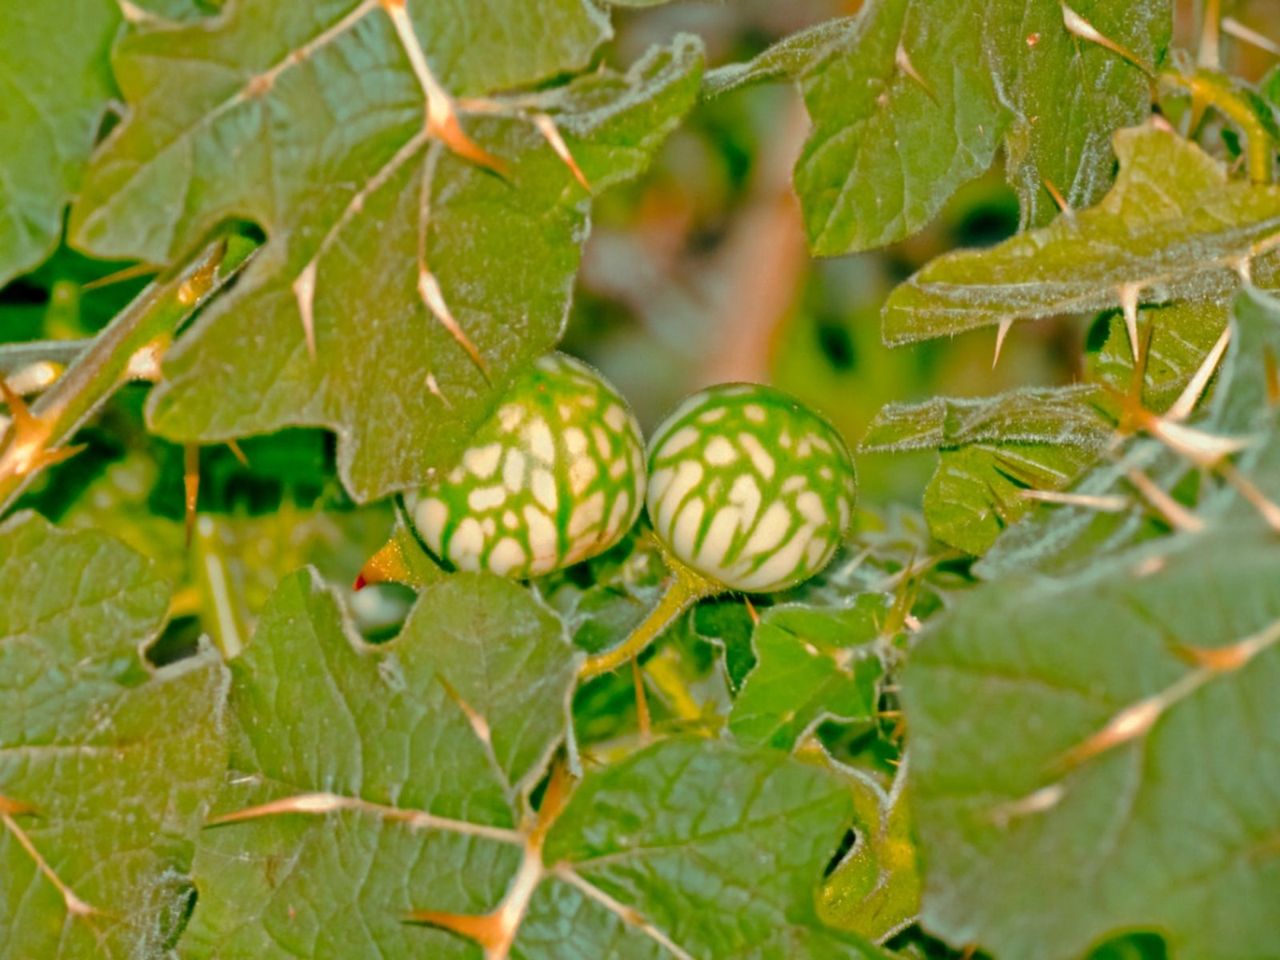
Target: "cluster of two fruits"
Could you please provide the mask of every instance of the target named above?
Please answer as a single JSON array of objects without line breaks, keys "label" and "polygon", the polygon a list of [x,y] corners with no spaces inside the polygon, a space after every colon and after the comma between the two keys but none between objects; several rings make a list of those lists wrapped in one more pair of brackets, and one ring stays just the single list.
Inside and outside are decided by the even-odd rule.
[{"label": "cluster of two fruits", "polygon": [[418,533],[438,558],[462,570],[485,570],[519,579],[543,575],[597,555],[617,543],[635,523],[643,505],[668,558],[723,589],[762,593],[786,589],[814,575],[828,563],[849,527],[855,495],[854,468],[846,446],[831,425],[796,400],[772,388],[745,384],[718,385],[689,397],[657,428],[646,455],[640,429],[625,400],[596,371],[561,353],[541,358],[510,387],[454,468],[407,500]]}]

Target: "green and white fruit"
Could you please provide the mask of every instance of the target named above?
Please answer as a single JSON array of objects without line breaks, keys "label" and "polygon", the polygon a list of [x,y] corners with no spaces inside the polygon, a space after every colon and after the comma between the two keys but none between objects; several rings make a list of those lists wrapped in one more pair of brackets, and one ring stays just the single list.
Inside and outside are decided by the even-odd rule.
[{"label": "green and white fruit", "polygon": [[624,399],[594,369],[558,352],[541,358],[513,384],[452,471],[421,490],[409,503],[417,530],[433,553],[464,571],[486,570],[518,579],[542,575],[592,557],[617,543],[636,521],[642,503],[645,479],[643,441],[637,424]]},{"label": "green and white fruit", "polygon": [[713,387],[687,398],[659,428],[650,443],[647,506],[654,529],[673,557],[702,576],[729,588],[749,592],[770,592],[788,588],[816,574],[830,561],[848,528],[855,497],[855,474],[851,457],[839,434],[829,423],[795,399],[775,389],[758,385],[731,384]]}]

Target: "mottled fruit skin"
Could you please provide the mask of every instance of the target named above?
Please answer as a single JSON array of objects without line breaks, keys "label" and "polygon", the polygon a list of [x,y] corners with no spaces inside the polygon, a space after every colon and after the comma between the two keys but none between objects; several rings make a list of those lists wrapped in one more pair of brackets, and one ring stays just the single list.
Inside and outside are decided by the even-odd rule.
[{"label": "mottled fruit skin", "polygon": [[771,592],[792,587],[819,572],[830,560],[848,529],[856,494],[854,465],[845,444],[831,425],[800,402],[776,389],[748,383],[716,386],[691,396],[659,427],[650,444],[647,508],[656,532],[676,559],[708,579],[743,592]]},{"label": "mottled fruit skin", "polygon": [[515,579],[544,575],[596,555],[617,543],[637,519],[645,490],[644,448],[640,430],[625,400],[594,369],[558,352],[539,359],[505,394],[494,415],[481,426],[456,468],[409,499],[417,532],[436,555],[465,571],[486,570]]}]

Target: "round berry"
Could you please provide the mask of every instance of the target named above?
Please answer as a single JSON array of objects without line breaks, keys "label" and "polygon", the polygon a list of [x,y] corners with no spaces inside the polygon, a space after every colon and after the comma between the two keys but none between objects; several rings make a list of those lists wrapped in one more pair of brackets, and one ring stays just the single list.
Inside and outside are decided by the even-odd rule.
[{"label": "round berry", "polygon": [[639,515],[644,489],[644,453],[641,432],[623,397],[595,371],[575,359],[556,352],[538,360],[511,386],[453,470],[421,490],[409,503],[417,530],[434,553],[463,571],[485,570],[516,578],[539,576],[590,558],[619,542]]},{"label": "round berry", "polygon": [[759,385],[729,384],[713,387],[691,396],[659,427],[650,444],[647,506],[655,531],[676,559],[710,580],[744,592],[770,592],[788,588],[816,574],[831,560],[849,525],[856,491],[854,465],[842,438],[828,422],[795,399],[775,389]]}]

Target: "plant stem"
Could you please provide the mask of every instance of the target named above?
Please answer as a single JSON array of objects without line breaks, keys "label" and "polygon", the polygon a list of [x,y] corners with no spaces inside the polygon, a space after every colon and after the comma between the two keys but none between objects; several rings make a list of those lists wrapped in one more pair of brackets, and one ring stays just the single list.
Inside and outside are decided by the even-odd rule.
[{"label": "plant stem", "polygon": [[[15,426],[0,447],[0,465],[18,465],[33,462],[20,447],[36,448],[40,452],[57,449],[123,385],[135,375],[130,363],[143,349],[167,347],[178,327],[238,272],[255,248],[247,242],[235,238],[215,240],[188,262],[171,270],[141,292],[100,334],[79,352],[64,375],[34,403],[31,409],[32,425],[25,436]],[[19,466],[0,470],[0,513],[8,509],[39,469]]]},{"label": "plant stem", "polygon": [[93,338],[81,338],[62,340],[47,340],[0,344],[0,375],[7,376],[32,364],[44,361],[70,365],[93,343]]},{"label": "plant stem", "polygon": [[723,592],[722,586],[706,579],[683,565],[668,559],[673,574],[658,603],[622,643],[615,647],[587,658],[578,672],[581,679],[590,679],[618,668],[639,655],[685,610],[697,601]]}]

